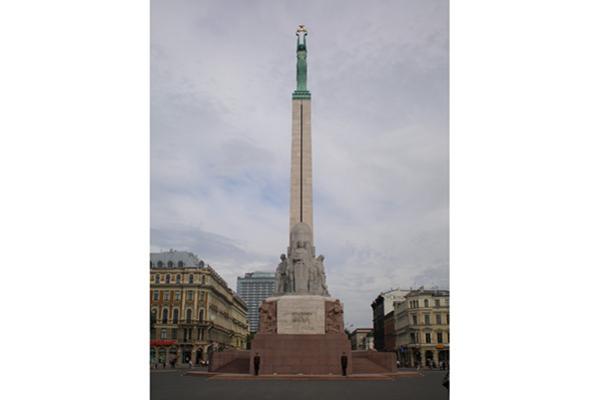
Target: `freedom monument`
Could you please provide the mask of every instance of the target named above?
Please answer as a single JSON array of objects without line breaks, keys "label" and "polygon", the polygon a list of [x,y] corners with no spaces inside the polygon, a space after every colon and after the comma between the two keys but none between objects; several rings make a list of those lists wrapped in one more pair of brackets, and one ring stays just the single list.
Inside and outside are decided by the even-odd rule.
[{"label": "freedom monument", "polygon": [[307,31],[301,24],[296,33],[297,37],[296,54],[297,58],[296,79],[297,86],[292,95],[292,126],[289,245],[286,254],[281,254],[281,261],[276,270],[276,287],[274,296],[266,299],[261,305],[259,331],[252,342],[251,357],[251,370],[255,369],[255,357],[260,357],[259,374],[288,373],[321,374],[339,374],[341,370],[341,356],[346,355],[346,368],[351,372],[350,343],[343,329],[343,307],[339,300],[331,298],[327,289],[323,255],[316,257],[313,235],[311,108],[311,94],[307,87]]},{"label": "freedom monument", "polygon": [[331,298],[327,287],[323,255],[316,256],[313,235],[311,114],[311,94],[307,87],[307,30],[301,24],[296,32],[297,39],[296,48],[297,63],[296,74],[296,89],[292,95],[292,127],[289,244],[286,254],[282,254],[276,272],[276,286],[274,295],[264,300],[260,307],[260,318],[259,329],[251,344],[250,352],[234,351],[215,354],[211,371],[251,373],[257,375],[294,374],[317,375],[337,375],[357,373],[390,372],[395,369],[395,353],[352,352],[350,342],[344,330],[343,306],[339,299]]}]

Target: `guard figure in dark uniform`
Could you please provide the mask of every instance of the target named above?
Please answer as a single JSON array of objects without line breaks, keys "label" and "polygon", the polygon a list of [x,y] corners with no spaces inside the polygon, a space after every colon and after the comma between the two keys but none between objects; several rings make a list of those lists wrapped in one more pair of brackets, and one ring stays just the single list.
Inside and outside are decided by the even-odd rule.
[{"label": "guard figure in dark uniform", "polygon": [[347,375],[347,369],[348,359],[345,352],[344,352],[341,357],[341,363],[342,371],[342,375],[345,376]]},{"label": "guard figure in dark uniform", "polygon": [[256,375],[256,377],[259,373],[260,363],[260,357],[258,353],[259,352],[257,352],[254,357],[253,361],[254,367],[254,375]]}]

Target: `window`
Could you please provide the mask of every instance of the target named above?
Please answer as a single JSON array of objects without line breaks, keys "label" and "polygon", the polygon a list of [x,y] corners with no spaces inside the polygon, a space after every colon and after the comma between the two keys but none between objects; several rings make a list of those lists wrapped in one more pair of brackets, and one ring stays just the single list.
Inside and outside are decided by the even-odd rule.
[{"label": "window", "polygon": [[178,267],[181,268],[183,268],[184,267],[184,263],[181,261],[178,262]]},{"label": "window", "polygon": [[169,301],[170,297],[170,291],[165,291],[163,296],[163,300],[165,301]]},{"label": "window", "polygon": [[156,339],[156,329],[151,329],[150,334],[150,339]]},{"label": "window", "polygon": [[187,291],[187,300],[191,301],[192,299],[193,301],[193,291],[189,290],[191,291]]},{"label": "window", "polygon": [[181,296],[181,292],[180,291],[176,291],[175,294],[175,301],[179,301]]},{"label": "window", "polygon": [[426,336],[426,343],[431,343],[431,333],[427,333],[425,334]]},{"label": "window", "polygon": [[438,332],[437,335],[437,343],[443,343],[443,334],[442,332]]},{"label": "window", "polygon": [[440,307],[440,301],[441,300],[437,299],[435,301],[435,307]]},{"label": "window", "polygon": [[202,279],[202,284],[204,285],[206,283],[206,279],[204,278],[206,278],[203,274]]},{"label": "window", "polygon": [[152,267],[154,266],[151,260],[150,262],[150,268],[154,268]]},{"label": "window", "polygon": [[168,265],[167,263],[168,268],[173,268],[173,263],[172,261],[168,261]]},{"label": "window", "polygon": [[160,276],[161,275],[157,274],[155,276],[155,282],[156,284],[160,283]]},{"label": "window", "polygon": [[189,284],[193,284],[193,276],[191,273],[189,276]]},{"label": "window", "polygon": [[173,310],[173,323],[176,324],[178,323],[178,310],[177,308]]},{"label": "window", "polygon": [[413,325],[417,325],[417,317],[416,315],[412,315]]},{"label": "window", "polygon": [[446,321],[447,324],[451,323],[449,321],[450,317],[449,319],[449,314],[445,315],[447,316]]},{"label": "window", "polygon": [[436,314],[436,324],[438,324],[438,325],[442,323],[441,320],[441,316],[440,314]]},{"label": "window", "polygon": [[161,332],[160,337],[162,339],[167,339],[167,330],[163,328],[162,330],[161,328]]},{"label": "window", "polygon": [[176,275],[176,284],[180,284],[181,282],[181,277],[178,273],[178,275]]},{"label": "window", "polygon": [[164,310],[163,308],[162,323],[165,324],[166,324],[168,320],[168,310],[166,307]]},{"label": "window", "polygon": [[162,268],[163,266],[163,262],[162,261],[158,261],[157,265],[158,265],[159,268]]},{"label": "window", "polygon": [[426,299],[424,301],[424,307],[427,307],[425,308],[429,307],[429,301],[430,300]]},{"label": "window", "polygon": [[429,314],[425,314],[424,316],[425,320],[425,324],[428,325],[430,324],[430,316]]},{"label": "window", "polygon": [[168,274],[167,273],[165,281],[167,284],[170,283],[170,275]]},{"label": "window", "polygon": [[153,295],[153,299],[154,301],[158,301],[159,297],[159,292],[158,290],[154,290]]},{"label": "window", "polygon": [[172,335],[171,338],[171,339],[176,340],[177,338],[177,329],[175,328],[171,330]]},{"label": "window", "polygon": [[414,332],[410,334],[411,339],[411,343],[415,344],[417,343],[416,339],[416,335]]},{"label": "window", "polygon": [[191,322],[192,316],[192,311],[191,309],[187,309],[186,314],[186,322],[189,323]]},{"label": "window", "polygon": [[204,321],[204,310],[200,310],[199,316],[199,320],[202,321]]}]

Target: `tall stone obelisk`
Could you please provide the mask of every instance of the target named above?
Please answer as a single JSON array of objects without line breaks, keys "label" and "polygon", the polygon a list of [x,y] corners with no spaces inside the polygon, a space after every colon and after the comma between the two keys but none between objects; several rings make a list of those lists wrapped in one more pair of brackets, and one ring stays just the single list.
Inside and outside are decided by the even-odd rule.
[{"label": "tall stone obelisk", "polygon": [[292,97],[292,138],[291,161],[290,223],[290,232],[297,223],[304,222],[313,229],[312,188],[312,169],[311,122],[311,95],[307,88],[307,30],[301,25],[296,33],[297,37],[297,58],[296,79],[297,85]]},{"label": "tall stone obelisk", "polygon": [[307,31],[301,24],[296,33],[297,38],[296,55],[297,59],[296,78],[296,89],[292,95],[292,130],[290,196],[290,207],[289,246],[286,254],[281,254],[281,262],[276,269],[276,295],[288,294],[330,296],[327,287],[322,255],[316,257],[313,239],[312,169],[311,122],[311,95],[307,88]]}]

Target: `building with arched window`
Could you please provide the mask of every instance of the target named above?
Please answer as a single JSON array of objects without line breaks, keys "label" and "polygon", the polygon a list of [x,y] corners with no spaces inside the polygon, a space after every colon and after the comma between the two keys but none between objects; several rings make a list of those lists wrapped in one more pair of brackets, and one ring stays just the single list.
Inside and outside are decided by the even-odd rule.
[{"label": "building with arched window", "polygon": [[419,288],[408,293],[403,300],[394,302],[396,349],[399,361],[405,366],[414,366],[418,363],[424,366],[432,363],[437,367],[442,362],[449,362],[450,353],[449,302],[449,290],[444,290]]},{"label": "building with arched window", "polygon": [[150,283],[151,319],[151,362],[169,362],[174,358],[178,364],[186,364],[190,358],[195,365],[202,361],[208,360],[211,352],[232,348],[245,349],[247,344],[248,326],[248,308],[245,302],[235,293],[212,267],[200,260],[192,253],[171,250],[167,252],[151,253]]}]

